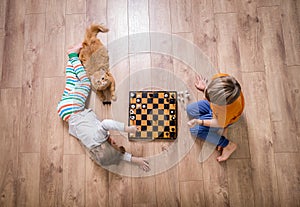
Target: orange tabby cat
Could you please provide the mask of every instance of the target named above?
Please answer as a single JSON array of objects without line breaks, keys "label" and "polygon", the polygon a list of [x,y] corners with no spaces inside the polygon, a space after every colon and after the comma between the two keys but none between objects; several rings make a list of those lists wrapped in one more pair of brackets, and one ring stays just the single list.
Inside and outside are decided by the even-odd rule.
[{"label": "orange tabby cat", "polygon": [[79,57],[86,69],[88,75],[91,80],[92,85],[92,89],[99,95],[100,100],[104,103],[110,103],[110,99],[114,101],[116,100],[115,91],[115,81],[109,69],[109,59],[107,50],[101,42],[97,37],[98,32],[107,32],[108,29],[100,25],[92,24],[86,31],[85,38],[83,42],[83,46],[80,52]]}]

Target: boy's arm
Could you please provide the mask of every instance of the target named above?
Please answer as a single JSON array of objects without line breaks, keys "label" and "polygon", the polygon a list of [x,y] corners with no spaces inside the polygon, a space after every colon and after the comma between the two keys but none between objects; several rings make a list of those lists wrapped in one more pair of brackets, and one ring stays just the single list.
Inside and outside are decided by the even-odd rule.
[{"label": "boy's arm", "polygon": [[197,119],[193,119],[189,121],[188,124],[190,128],[194,127],[197,124],[202,126],[213,127],[217,128],[221,128],[222,127],[218,124],[218,120],[217,119],[203,120]]}]

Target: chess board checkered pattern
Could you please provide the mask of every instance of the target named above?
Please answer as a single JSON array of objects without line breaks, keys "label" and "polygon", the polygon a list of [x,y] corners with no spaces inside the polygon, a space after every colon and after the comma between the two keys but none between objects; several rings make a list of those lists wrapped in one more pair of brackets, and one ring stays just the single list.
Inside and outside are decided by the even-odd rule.
[{"label": "chess board checkered pattern", "polygon": [[129,134],[129,140],[143,140],[166,139],[170,139],[172,140],[177,138],[177,91],[129,91],[129,126],[135,125],[140,129],[134,134]]}]

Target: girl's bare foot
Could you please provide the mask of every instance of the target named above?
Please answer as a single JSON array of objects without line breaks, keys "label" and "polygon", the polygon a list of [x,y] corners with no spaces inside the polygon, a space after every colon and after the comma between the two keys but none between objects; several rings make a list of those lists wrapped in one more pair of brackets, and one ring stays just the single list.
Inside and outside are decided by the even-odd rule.
[{"label": "girl's bare foot", "polygon": [[229,144],[227,146],[223,148],[221,156],[217,157],[217,161],[221,162],[227,160],[234,151],[236,150],[237,146],[235,143],[231,142],[229,142]]},{"label": "girl's bare foot", "polygon": [[150,167],[148,161],[145,159],[141,157],[138,157],[132,156],[131,162],[139,166],[139,169],[140,167],[143,171],[147,172],[150,171]]},{"label": "girl's bare foot", "polygon": [[82,43],[80,43],[78,44],[73,46],[68,49],[67,54],[76,53],[78,54],[79,53],[81,48],[82,48]]}]

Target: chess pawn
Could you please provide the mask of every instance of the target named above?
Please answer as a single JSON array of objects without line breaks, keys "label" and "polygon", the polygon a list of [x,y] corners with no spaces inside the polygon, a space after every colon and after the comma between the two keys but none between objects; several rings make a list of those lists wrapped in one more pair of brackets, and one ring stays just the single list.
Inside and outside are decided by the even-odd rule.
[{"label": "chess pawn", "polygon": [[186,93],[188,94],[185,94],[185,98],[188,99],[190,98],[190,94]]}]

